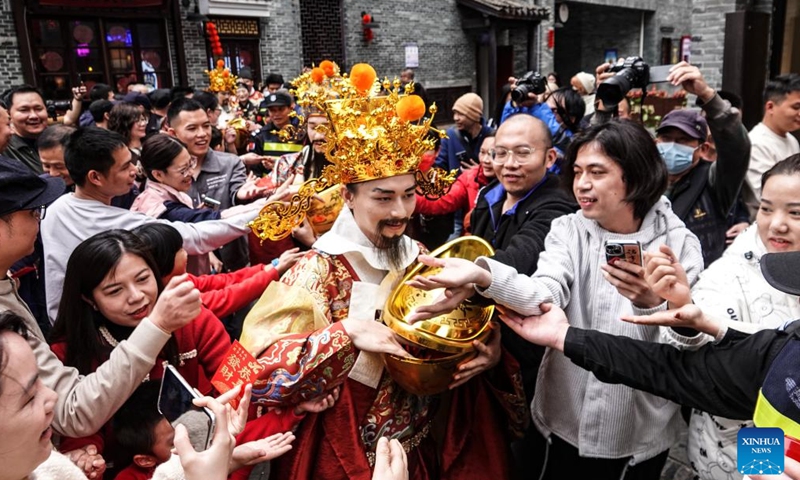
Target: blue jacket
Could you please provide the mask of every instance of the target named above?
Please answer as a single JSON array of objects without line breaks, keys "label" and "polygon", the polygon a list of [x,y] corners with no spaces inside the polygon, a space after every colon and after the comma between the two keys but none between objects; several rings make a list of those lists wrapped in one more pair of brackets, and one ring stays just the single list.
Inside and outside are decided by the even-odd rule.
[{"label": "blue jacket", "polygon": [[555,115],[546,103],[539,103],[530,107],[515,107],[510,100],[505,106],[501,118],[501,124],[509,117],[517,113],[527,113],[543,121],[547,126],[550,131],[553,140],[553,144],[561,157],[565,152],[567,147],[571,141],[573,134],[569,129],[559,123]]},{"label": "blue jacket", "polygon": [[461,169],[461,160],[467,160],[471,157],[467,153],[466,148],[471,148],[474,154],[474,159],[478,158],[481,145],[486,135],[491,129],[482,117],[481,122],[481,130],[474,139],[470,139],[466,132],[462,132],[453,127],[449,128],[446,132],[448,138],[442,139],[440,149],[437,157],[434,165],[448,171],[456,169],[459,173]]}]

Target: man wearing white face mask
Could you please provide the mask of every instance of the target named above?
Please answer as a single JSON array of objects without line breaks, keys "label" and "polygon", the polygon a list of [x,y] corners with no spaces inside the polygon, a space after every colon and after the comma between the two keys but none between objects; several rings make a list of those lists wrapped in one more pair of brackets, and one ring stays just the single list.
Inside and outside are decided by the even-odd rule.
[{"label": "man wearing white face mask", "polygon": [[[701,241],[705,267],[721,256],[726,246],[727,217],[733,207],[746,174],[749,160],[750,144],[746,129],[742,126],[740,113],[708,86],[697,68],[684,61],[672,67],[668,81],[674,85],[681,85],[687,92],[697,96],[697,104],[705,113],[705,119],[699,112],[692,110],[675,110],[665,115],[657,131],[656,143],[669,172],[669,184],[667,195],[672,203],[673,211]],[[709,127],[718,152],[716,162],[705,161],[711,152],[711,145],[706,141]]]}]

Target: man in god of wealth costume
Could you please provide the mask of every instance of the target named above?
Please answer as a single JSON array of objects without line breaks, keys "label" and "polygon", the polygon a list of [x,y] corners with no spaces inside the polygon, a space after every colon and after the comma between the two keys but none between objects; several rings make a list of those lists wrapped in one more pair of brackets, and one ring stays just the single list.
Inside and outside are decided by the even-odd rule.
[{"label": "man in god of wealth costume", "polygon": [[330,231],[322,235],[305,257],[268,289],[245,320],[241,343],[265,367],[254,384],[253,401],[266,407],[292,405],[341,387],[337,404],[321,413],[308,415],[298,427],[292,451],[273,461],[271,478],[299,480],[370,480],[379,437],[398,438],[407,453],[411,480],[509,479],[508,434],[522,432],[528,416],[517,363],[500,346],[499,329],[493,331],[487,319],[482,341],[468,341],[474,351],[448,371],[441,393],[416,395],[401,387],[404,377],[395,370],[394,379],[383,362],[418,362],[404,357],[427,354],[419,347],[403,347],[394,332],[378,320],[406,269],[414,264],[423,247],[403,234],[415,205],[415,188],[428,196],[441,195],[452,178],[438,173],[422,174],[418,169],[421,153],[431,148],[431,139],[425,139],[432,119],[421,121],[426,109],[418,95],[400,95],[398,81],[388,97],[375,97],[379,85],[369,64],[354,65],[339,100],[327,102],[326,154],[330,163],[320,178],[307,182],[289,205],[268,204],[254,227],[263,238],[280,238],[301,222],[314,194],[340,182],[345,205]]}]

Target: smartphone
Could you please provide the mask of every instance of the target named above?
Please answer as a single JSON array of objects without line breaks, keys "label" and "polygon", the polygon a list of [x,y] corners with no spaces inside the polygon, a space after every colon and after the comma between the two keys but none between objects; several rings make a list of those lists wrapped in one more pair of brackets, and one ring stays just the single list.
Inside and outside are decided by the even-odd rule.
[{"label": "smartphone", "polygon": [[674,66],[672,65],[659,65],[655,66],[651,66],[649,70],[649,83],[661,83],[666,82],[669,74],[669,70]]},{"label": "smartphone", "polygon": [[611,240],[605,242],[605,254],[607,263],[612,265],[619,260],[625,260],[626,262],[638,265],[643,266],[642,248],[639,241],[617,240]]},{"label": "smartphone", "polygon": [[191,400],[201,397],[188,383],[172,365],[167,365],[163,376],[159,394],[158,407],[159,412],[173,425],[182,424],[186,427],[193,441],[194,448],[199,451],[207,449],[210,444],[215,426],[215,416],[208,408],[195,406]]},{"label": "smartphone", "polygon": [[213,198],[212,197],[204,196],[203,199],[203,205],[213,210],[219,210],[221,203],[220,201]]}]

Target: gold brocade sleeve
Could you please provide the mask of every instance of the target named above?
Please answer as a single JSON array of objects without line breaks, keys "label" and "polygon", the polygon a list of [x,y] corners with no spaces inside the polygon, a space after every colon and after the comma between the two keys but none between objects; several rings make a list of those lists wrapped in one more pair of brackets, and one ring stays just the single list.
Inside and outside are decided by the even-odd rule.
[{"label": "gold brocade sleeve", "polygon": [[311,251],[293,266],[282,278],[279,282],[272,282],[265,291],[245,319],[240,342],[253,356],[257,357],[279,339],[287,335],[301,333],[310,333],[325,327],[331,323],[330,308],[331,297],[327,284],[332,281],[329,260],[316,252]]},{"label": "gold brocade sleeve", "polygon": [[327,255],[311,251],[289,270],[280,281],[271,284],[245,319],[240,343],[255,356],[263,369],[253,383],[253,403],[271,406],[295,405],[303,401],[316,398],[345,381],[358,353],[340,321],[347,316],[352,278],[342,263]]}]

